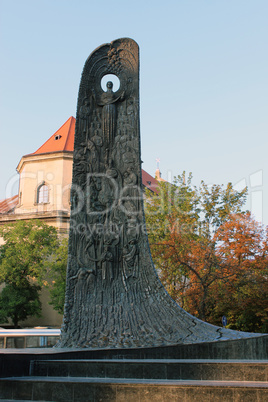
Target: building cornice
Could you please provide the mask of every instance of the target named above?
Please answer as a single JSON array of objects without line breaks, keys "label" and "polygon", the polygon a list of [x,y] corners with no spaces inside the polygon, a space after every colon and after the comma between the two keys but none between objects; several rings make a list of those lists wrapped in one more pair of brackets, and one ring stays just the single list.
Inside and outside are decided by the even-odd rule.
[{"label": "building cornice", "polygon": [[22,168],[25,163],[35,163],[44,160],[49,161],[47,160],[63,159],[67,159],[72,160],[73,158],[73,152],[71,151],[57,151],[55,152],[39,154],[32,154],[24,155],[21,159],[16,169],[19,174]]},{"label": "building cornice", "polygon": [[0,226],[9,223],[13,223],[17,221],[18,220],[26,220],[39,219],[45,221],[51,221],[55,220],[55,221],[59,220],[68,222],[70,218],[70,211],[57,210],[56,211],[38,212],[23,213],[19,214],[15,213],[3,214],[0,215]]}]

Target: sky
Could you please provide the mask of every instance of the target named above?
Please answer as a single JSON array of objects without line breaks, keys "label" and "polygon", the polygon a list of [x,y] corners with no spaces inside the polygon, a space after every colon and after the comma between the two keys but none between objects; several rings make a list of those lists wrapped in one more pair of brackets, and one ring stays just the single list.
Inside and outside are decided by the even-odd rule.
[{"label": "sky", "polygon": [[209,185],[233,183],[237,189],[248,186],[248,199],[246,207],[251,210],[256,219],[268,225],[268,171],[267,148],[268,123],[267,112],[268,82],[268,26],[267,22],[268,0],[167,0],[163,1],[127,0],[100,1],[82,0],[0,0],[0,58],[1,62],[0,87],[0,199],[16,194],[18,181],[16,168],[22,156],[35,151],[71,116],[75,117],[78,91],[83,66],[89,54],[101,45],[122,37],[130,37],[138,43],[140,48],[140,99],[141,141],[143,168],[153,176],[156,169],[156,159],[160,158],[160,168],[163,178],[169,180],[185,171],[193,173],[193,183],[199,185],[202,179]]}]

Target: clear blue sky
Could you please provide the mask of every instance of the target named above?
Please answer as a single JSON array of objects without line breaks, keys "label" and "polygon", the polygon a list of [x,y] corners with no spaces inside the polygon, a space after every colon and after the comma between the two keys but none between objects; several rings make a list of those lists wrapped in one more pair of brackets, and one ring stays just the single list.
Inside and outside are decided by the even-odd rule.
[{"label": "clear blue sky", "polygon": [[247,184],[250,190],[248,208],[252,206],[259,218],[268,224],[268,173],[267,150],[268,121],[267,116],[268,78],[268,22],[268,0],[179,0],[153,1],[137,0],[132,2],[125,0],[102,1],[78,0],[0,0],[0,39],[1,43],[0,108],[1,151],[0,158],[1,177],[0,184],[0,199],[5,198],[7,186],[15,175],[15,169],[22,155],[33,152],[53,134],[72,114],[75,118],[77,95],[82,69],[88,55],[98,46],[121,37],[132,37],[140,46],[140,71],[142,158],[144,162],[143,168],[153,175],[156,168],[156,158],[160,157],[160,168],[165,179],[185,171],[193,173],[195,184],[199,184],[202,178],[208,184],[236,183]]}]

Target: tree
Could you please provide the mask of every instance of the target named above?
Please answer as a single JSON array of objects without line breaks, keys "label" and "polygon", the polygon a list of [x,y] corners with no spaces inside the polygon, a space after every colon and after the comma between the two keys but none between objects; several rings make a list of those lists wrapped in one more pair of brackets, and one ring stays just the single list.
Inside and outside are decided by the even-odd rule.
[{"label": "tree", "polygon": [[48,276],[47,287],[48,287],[51,299],[50,303],[56,311],[63,315],[64,309],[65,294],[66,282],[66,275],[68,252],[68,239],[64,238],[61,239],[59,247],[55,250],[50,259],[48,266]]},{"label": "tree", "polygon": [[268,228],[265,229],[261,224],[253,219],[249,213],[235,215],[230,215],[228,220],[216,232],[214,238],[218,245],[216,252],[228,271],[232,271],[234,274],[231,281],[215,283],[213,291],[216,298],[217,296],[217,307],[213,313],[215,316],[225,314],[228,320],[230,328],[247,331],[268,332],[268,326]]},{"label": "tree", "polygon": [[56,229],[37,220],[33,220],[28,222],[22,221],[18,221],[11,225],[7,225],[0,228],[0,234],[5,242],[0,248],[0,283],[4,283],[5,287],[0,296],[0,318],[5,319],[10,318],[16,328],[19,322],[25,320],[28,316],[35,315],[39,316],[41,311],[41,304],[39,299],[39,295],[48,259],[57,246],[58,242]]},{"label": "tree", "polygon": [[[238,284],[231,289],[233,297],[239,297],[237,290],[244,280],[245,286],[240,288],[248,293],[257,279],[253,273],[257,268],[260,252],[258,245],[262,244],[260,236],[251,237],[255,248],[249,260],[243,264],[243,272],[237,260],[224,258],[223,249],[228,253],[229,246],[219,234],[227,231],[228,225],[244,215],[241,210],[246,199],[246,189],[239,192],[234,190],[230,182],[227,187],[216,185],[209,187],[203,182],[199,188],[191,186],[191,174],[187,180],[184,173],[176,178],[173,184],[163,182],[159,183],[158,195],[147,192],[146,213],[146,218],[152,255],[162,281],[172,298],[176,300],[185,310],[206,321],[219,325],[221,317],[228,310],[231,316],[231,310],[228,304],[228,291],[225,298],[220,296],[227,288],[227,284]],[[267,275],[264,267],[262,271],[258,270],[258,278],[267,284]],[[246,314],[248,323],[252,314],[257,314],[248,302],[249,307]],[[237,308],[233,313],[232,325],[240,320]],[[267,258],[262,256],[262,266],[267,268]],[[246,245],[246,237],[241,237],[241,247]],[[239,305],[239,301],[235,300],[233,305]],[[267,310],[261,318],[267,317]],[[255,329],[260,329],[260,325],[256,324]],[[253,221],[251,217],[247,215],[249,221]],[[237,233],[234,242],[239,238]]]},{"label": "tree", "polygon": [[41,303],[39,299],[39,292],[41,289],[41,287],[33,284],[25,287],[18,287],[9,284],[4,287],[1,293],[0,298],[0,322],[6,322],[10,318],[15,328],[18,328],[19,321],[23,321],[29,316],[35,316],[39,317],[41,309]]}]

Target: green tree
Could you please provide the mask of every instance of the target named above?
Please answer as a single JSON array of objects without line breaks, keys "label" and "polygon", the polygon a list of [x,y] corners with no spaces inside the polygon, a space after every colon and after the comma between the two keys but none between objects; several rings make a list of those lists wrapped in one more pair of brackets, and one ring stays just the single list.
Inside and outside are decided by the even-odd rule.
[{"label": "green tree", "polygon": [[40,316],[41,304],[39,298],[39,293],[49,257],[57,247],[58,242],[56,229],[37,220],[33,220],[28,222],[22,221],[18,221],[11,225],[7,225],[0,228],[0,235],[3,239],[4,243],[0,248],[0,283],[4,283],[5,287],[1,293],[0,298],[0,317],[5,319],[10,318],[16,328],[20,321],[24,320],[29,316],[33,315]]},{"label": "green tree", "polygon": [[20,287],[9,285],[5,286],[0,295],[0,322],[7,322],[9,318],[10,318],[15,328],[18,328],[19,321],[23,321],[29,316],[35,316],[40,317],[41,305],[39,298],[39,292],[42,287],[32,284],[28,286]]},{"label": "green tree", "polygon": [[66,282],[66,275],[68,252],[68,239],[64,238],[61,239],[59,247],[55,250],[50,259],[48,266],[48,277],[47,286],[49,290],[51,300],[50,303],[56,311],[63,315],[64,309],[65,294]]}]

